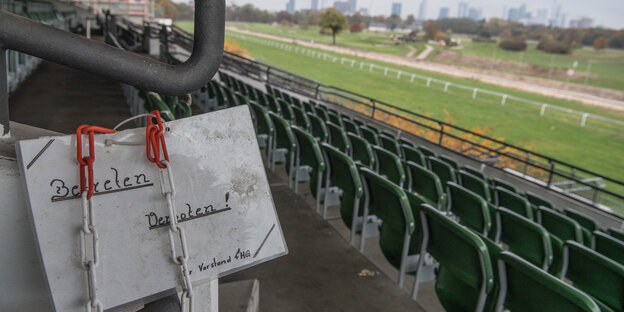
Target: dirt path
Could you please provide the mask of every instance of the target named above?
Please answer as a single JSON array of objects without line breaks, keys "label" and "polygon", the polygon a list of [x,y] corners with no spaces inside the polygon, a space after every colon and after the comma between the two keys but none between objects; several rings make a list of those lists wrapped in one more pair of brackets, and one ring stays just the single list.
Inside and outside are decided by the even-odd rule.
[{"label": "dirt path", "polygon": [[410,45],[407,46],[410,50],[406,56],[406,57],[411,58],[413,57],[418,50],[412,46]]},{"label": "dirt path", "polygon": [[457,66],[447,65],[402,56],[398,56],[382,53],[366,51],[347,47],[324,44],[303,40],[288,38],[243,30],[237,28],[232,26],[226,26],[226,29],[235,32],[303,46],[377,61],[385,62],[408,68],[412,68],[455,77],[469,79],[485,83],[550,97],[579,102],[586,104],[620,111],[624,111],[624,101],[613,100],[589,94],[566,90],[552,88],[521,81],[522,77],[517,77],[518,81],[512,77],[504,77],[482,72],[468,70]]},{"label": "dirt path", "polygon": [[418,55],[417,59],[420,60],[425,60],[434,49],[434,48],[427,44],[425,50]]}]

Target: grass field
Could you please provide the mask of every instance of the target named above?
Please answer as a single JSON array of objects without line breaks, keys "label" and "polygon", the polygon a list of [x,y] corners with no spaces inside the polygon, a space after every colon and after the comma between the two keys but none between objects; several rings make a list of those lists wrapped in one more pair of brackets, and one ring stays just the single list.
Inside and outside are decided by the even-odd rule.
[{"label": "grass field", "polygon": [[[576,75],[569,80],[582,85],[585,81],[585,74],[588,69],[588,65],[591,59],[591,74],[588,85],[624,91],[624,51],[607,51],[597,52],[589,48],[576,49],[572,55],[553,55],[538,50],[535,44],[529,44],[526,52],[511,52],[500,49],[496,43],[474,43],[469,40],[462,40],[463,49],[451,49],[456,52],[471,54],[493,59],[519,62],[518,65],[525,64],[534,64],[548,69],[552,64],[555,69],[560,69],[559,74],[552,77],[559,80],[567,80],[561,72],[573,67],[573,62],[577,62]],[[418,51],[414,57],[424,50],[425,42],[395,44],[392,40],[392,33],[363,32],[354,34],[343,32],[337,36],[337,45],[365,50],[404,56],[410,52],[410,45]],[[320,34],[318,27],[311,27],[306,30],[296,27],[250,23],[228,23],[242,29],[296,39],[311,40],[321,43],[331,44],[331,36]],[[192,30],[192,22],[176,22],[179,26]],[[522,71],[522,74],[526,74],[544,77],[548,77],[548,74]],[[436,61],[435,52],[427,58]],[[447,49],[435,46],[436,50]],[[461,64],[465,66],[471,64]]]}]

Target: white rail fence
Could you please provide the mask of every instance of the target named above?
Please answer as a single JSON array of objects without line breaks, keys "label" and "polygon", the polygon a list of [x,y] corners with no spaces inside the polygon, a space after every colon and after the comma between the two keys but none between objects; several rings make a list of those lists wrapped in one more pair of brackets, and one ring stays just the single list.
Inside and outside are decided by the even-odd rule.
[{"label": "white rail fence", "polygon": [[335,56],[318,50],[302,47],[295,44],[291,44],[234,32],[229,32],[228,36],[284,50],[288,52],[295,53],[325,61],[335,63],[339,63],[344,66],[357,67],[361,70],[367,70],[370,72],[383,72],[383,75],[389,78],[398,79],[407,78],[412,84],[417,79],[424,81],[427,87],[431,87],[432,83],[436,83],[442,85],[445,93],[449,93],[449,88],[451,87],[468,91],[472,91],[472,99],[478,99],[479,95],[487,94],[496,97],[500,98],[500,105],[506,105],[511,100],[540,107],[540,116],[544,116],[547,109],[558,111],[578,116],[580,119],[580,126],[585,127],[587,123],[588,119],[592,119],[615,125],[624,126],[624,121],[563,107],[552,104],[530,100],[507,94],[480,88],[468,86],[422,75],[362,61],[348,58],[341,56]]}]

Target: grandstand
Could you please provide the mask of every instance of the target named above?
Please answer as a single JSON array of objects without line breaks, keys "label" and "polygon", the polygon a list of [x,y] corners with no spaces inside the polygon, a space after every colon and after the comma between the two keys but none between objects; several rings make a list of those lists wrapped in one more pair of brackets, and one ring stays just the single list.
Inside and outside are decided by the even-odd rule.
[{"label": "grandstand", "polygon": [[[10,116],[13,135],[19,139],[54,134],[41,129],[71,134],[83,122],[109,127],[129,117],[159,111],[165,122],[246,105],[252,118],[279,218],[291,253],[285,257],[221,278],[219,301],[221,311],[252,310],[259,304],[262,310],[279,311],[624,311],[624,183],[422,115],[418,115],[358,94],[328,86],[245,57],[225,52],[217,75],[193,92],[169,92],[163,87],[147,88],[149,82],[116,81],[51,63],[19,51],[7,51],[7,82],[11,114],[0,121],[7,128]],[[98,24],[92,39],[135,53],[156,56],[172,65],[182,64],[193,53],[194,37],[175,27],[163,27],[149,22],[139,26],[126,19],[92,14]],[[36,269],[36,253],[5,238],[0,241],[3,252],[0,258],[0,311],[51,310],[43,273]],[[67,31],[80,31],[85,20],[75,11],[61,11],[51,2],[11,1],[2,3],[2,9]],[[179,311],[176,296],[159,295],[141,311]],[[259,279],[260,295],[250,287],[251,298],[228,292],[228,282]],[[16,215],[19,222],[29,222],[25,212],[0,207],[0,228],[11,229]],[[2,161],[14,167],[12,140],[2,143]],[[31,229],[21,226],[19,234],[32,241]],[[159,46],[156,53],[151,47],[156,37]],[[38,297],[36,301],[23,292],[32,292]],[[205,305],[200,311],[215,310]],[[135,126],[146,126],[138,119]],[[4,197],[10,192],[0,189]],[[18,180],[6,174],[5,179]]]}]

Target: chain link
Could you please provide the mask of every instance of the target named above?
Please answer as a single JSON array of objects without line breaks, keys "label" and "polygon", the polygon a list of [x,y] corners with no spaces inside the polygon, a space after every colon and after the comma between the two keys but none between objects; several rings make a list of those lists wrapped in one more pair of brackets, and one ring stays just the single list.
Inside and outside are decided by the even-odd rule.
[{"label": "chain link", "polygon": [[[168,230],[168,234],[170,245],[172,260],[179,267],[181,275],[182,283],[181,311],[185,311],[187,298],[188,300],[188,311],[192,312],[194,307],[193,302],[193,292],[188,263],[189,256],[187,246],[185,233],[184,229],[178,225],[176,209],[174,200],[175,196],[175,185],[173,179],[172,168],[168,161],[164,160],[160,163],[165,164],[165,168],[160,170],[161,185],[161,189],[166,201],[170,220],[170,226]],[[176,241],[177,238],[182,255],[178,255]],[[166,172],[167,177],[164,176]]]}]

